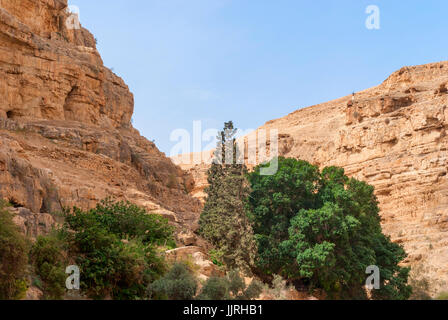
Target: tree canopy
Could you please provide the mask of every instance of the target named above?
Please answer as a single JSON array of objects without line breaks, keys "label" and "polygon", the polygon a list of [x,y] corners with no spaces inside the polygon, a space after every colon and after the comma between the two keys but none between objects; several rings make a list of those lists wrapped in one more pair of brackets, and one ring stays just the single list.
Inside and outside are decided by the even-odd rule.
[{"label": "tree canopy", "polygon": [[278,172],[271,176],[260,175],[260,169],[270,164],[259,165],[248,177],[252,190],[248,201],[249,213],[258,247],[256,266],[262,272],[269,275],[279,274],[291,280],[303,281],[315,287],[324,289],[332,298],[367,298],[364,287],[367,276],[365,271],[368,266],[375,265],[380,268],[381,289],[372,291],[372,297],[378,299],[408,299],[411,290],[407,283],[409,270],[398,265],[407,255],[402,247],[394,243],[382,233],[378,204],[373,187],[365,183],[346,176],[342,168],[333,167],[325,168],[320,172],[318,168],[305,161],[280,158]]}]

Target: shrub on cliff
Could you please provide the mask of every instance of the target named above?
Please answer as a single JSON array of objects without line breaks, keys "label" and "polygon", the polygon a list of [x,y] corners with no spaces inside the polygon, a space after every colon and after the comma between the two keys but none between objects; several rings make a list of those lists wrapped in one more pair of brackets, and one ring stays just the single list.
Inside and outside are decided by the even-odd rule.
[{"label": "shrub on cliff", "polygon": [[412,270],[409,277],[409,282],[412,288],[412,294],[409,300],[433,300],[430,293],[431,281],[427,276],[429,271],[421,264],[418,265],[413,265]]},{"label": "shrub on cliff", "polygon": [[198,300],[230,300],[228,285],[228,281],[223,277],[211,276],[205,283],[202,289],[201,293],[198,297]]},{"label": "shrub on cliff", "polygon": [[41,284],[40,288],[43,292],[46,299],[57,300],[62,299],[65,292],[65,280],[67,276],[65,273],[65,269],[68,264],[64,246],[64,241],[57,236],[56,232],[47,236],[40,236],[31,248],[31,261],[35,272],[39,279]]},{"label": "shrub on cliff", "polygon": [[180,263],[176,263],[164,277],[151,284],[149,288],[149,292],[152,299],[159,300],[191,300],[195,297],[198,285],[196,279],[186,264]]},{"label": "shrub on cliff", "polygon": [[80,268],[81,274],[81,289],[90,297],[97,299],[109,298],[118,299],[140,299],[146,297],[146,290],[149,284],[164,274],[166,268],[163,257],[159,254],[157,246],[174,245],[173,228],[168,224],[168,220],[158,215],[149,215],[142,209],[129,203],[104,200],[96,208],[89,211],[83,211],[77,208],[66,212],[64,227],[61,232],[67,244],[68,251],[70,256]]},{"label": "shrub on cliff", "polygon": [[247,272],[250,270],[256,250],[252,230],[245,211],[245,200],[250,191],[245,175],[246,167],[236,161],[238,151],[235,140],[236,130],[231,122],[227,122],[218,137],[217,151],[213,162],[208,172],[209,187],[205,190],[207,197],[203,211],[200,217],[200,234],[215,246],[216,252],[220,252],[220,257],[228,269],[240,268]]},{"label": "shrub on cliff", "polygon": [[152,299],[163,300],[191,300],[195,299],[200,300],[251,300],[259,297],[263,289],[263,285],[258,281],[254,280],[247,286],[238,271],[232,271],[226,276],[211,276],[204,284],[200,293],[196,298],[196,294],[198,287],[198,281],[193,272],[185,263],[176,263],[168,273],[162,278],[151,284],[148,290]]},{"label": "shrub on cliff", "polygon": [[437,300],[448,300],[448,292],[443,292],[439,293],[436,299]]},{"label": "shrub on cliff", "polygon": [[341,168],[329,167],[320,172],[318,168],[304,161],[280,158],[278,172],[271,176],[260,176],[260,170],[264,165],[260,165],[249,176],[252,192],[249,198],[250,215],[258,245],[257,266],[261,272],[269,275],[279,274],[289,279],[301,281],[315,287],[324,289],[331,298],[367,298],[364,288],[366,277],[366,268],[371,265],[377,265],[380,269],[381,290],[373,290],[372,295],[375,299],[408,299],[411,291],[407,283],[409,270],[398,265],[406,256],[405,251],[383,234],[380,223],[379,210],[373,187],[354,179],[349,179]]},{"label": "shrub on cliff", "polygon": [[0,200],[0,300],[15,299],[19,299],[23,297],[27,287],[25,279],[28,260],[28,252],[29,248],[28,243],[24,235],[21,234],[19,229],[13,222],[13,217],[6,209],[7,204],[4,201]]}]

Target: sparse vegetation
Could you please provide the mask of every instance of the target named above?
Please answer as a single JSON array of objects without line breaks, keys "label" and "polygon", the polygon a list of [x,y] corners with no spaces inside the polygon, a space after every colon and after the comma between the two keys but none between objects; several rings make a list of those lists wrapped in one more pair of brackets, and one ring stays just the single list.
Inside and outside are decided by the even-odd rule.
[{"label": "sparse vegetation", "polygon": [[168,188],[173,189],[177,188],[179,185],[177,180],[177,176],[173,173],[171,175],[170,173],[168,180],[167,184],[166,184]]},{"label": "sparse vegetation", "polygon": [[198,286],[197,279],[193,276],[192,271],[185,263],[176,263],[164,277],[151,284],[149,288],[149,294],[152,299],[163,300],[191,300],[195,297]]},{"label": "sparse vegetation", "polygon": [[23,298],[27,288],[26,279],[26,270],[28,262],[28,257],[29,245],[25,237],[20,233],[19,228],[13,223],[13,216],[5,208],[10,205],[1,199],[0,201],[0,300],[19,299]]},{"label": "sparse vegetation", "polygon": [[267,295],[271,297],[275,300],[284,300],[288,297],[286,297],[286,292],[292,289],[292,287],[288,285],[286,280],[284,280],[281,276],[277,275],[273,275],[273,279],[271,284],[265,284],[263,290]]},{"label": "sparse vegetation", "polygon": [[426,276],[425,271],[422,265],[419,265],[412,268],[409,279],[409,283],[412,288],[412,293],[409,300],[430,300],[432,299],[429,293],[430,286],[430,282]]},{"label": "sparse vegetation", "polygon": [[0,299],[17,299],[23,297],[27,287],[28,252],[32,267],[31,284],[41,289],[44,294],[44,299],[62,299],[65,294],[66,267],[70,264],[79,265],[81,272],[81,289],[83,294],[92,299],[140,299],[147,298],[147,289],[150,284],[165,274],[167,268],[161,251],[175,247],[173,228],[168,224],[168,220],[158,215],[147,214],[144,210],[130,203],[116,202],[109,199],[103,201],[94,209],[87,211],[76,208],[64,211],[65,224],[61,228],[46,236],[39,237],[30,250],[26,240],[12,220],[12,215],[5,210],[6,203],[0,202]]},{"label": "sparse vegetation", "polygon": [[162,257],[158,252],[157,246],[174,246],[173,229],[168,224],[168,220],[158,215],[149,215],[142,209],[130,203],[116,202],[106,200],[98,204],[96,208],[86,212],[76,208],[66,213],[64,227],[61,231],[69,249],[69,254],[80,268],[83,276],[81,280],[81,288],[89,297],[100,299],[109,297],[115,299],[140,299],[145,297],[147,293],[147,287],[155,280],[162,276],[166,270],[166,266]]},{"label": "sparse vegetation", "polygon": [[223,253],[222,251],[214,249],[211,249],[209,252],[209,256],[211,261],[217,266],[219,267],[223,267],[224,265],[222,261]]}]

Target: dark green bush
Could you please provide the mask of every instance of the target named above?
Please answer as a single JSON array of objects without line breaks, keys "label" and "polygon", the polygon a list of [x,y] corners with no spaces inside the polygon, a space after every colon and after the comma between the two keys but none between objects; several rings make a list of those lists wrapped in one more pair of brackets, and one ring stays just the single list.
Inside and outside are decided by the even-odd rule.
[{"label": "dark green bush", "polygon": [[197,279],[192,274],[187,265],[182,263],[176,263],[166,275],[152,284],[149,289],[153,299],[164,300],[191,300],[195,297],[197,289]]},{"label": "dark green bush", "polygon": [[24,235],[21,234],[19,228],[14,224],[12,215],[6,209],[7,203],[1,200],[0,201],[0,300],[17,299],[23,298],[25,292],[27,288],[26,281],[25,281],[28,258],[29,245]]},{"label": "dark green bush", "polygon": [[65,292],[65,280],[67,276],[65,273],[65,269],[68,264],[64,247],[64,243],[63,239],[58,238],[57,234],[52,234],[48,236],[40,236],[32,247],[31,252],[31,260],[38,278],[39,287],[43,290],[44,297],[51,300],[62,299]]},{"label": "dark green bush", "polygon": [[[218,141],[214,161],[208,171],[208,181],[209,185],[205,190],[207,197],[199,222],[199,233],[216,248],[215,253],[219,254],[218,259],[213,260],[217,264],[222,263],[229,269],[242,269],[246,274],[250,274],[256,252],[256,245],[250,223],[247,216],[245,202],[250,193],[249,185],[245,175],[248,169],[243,165],[237,163],[236,156],[238,149],[235,138],[237,131],[232,122],[227,122],[218,136]],[[233,149],[233,162],[229,163],[223,160],[231,157],[225,153]]]},{"label": "dark green bush", "polygon": [[129,203],[104,200],[94,209],[86,212],[76,208],[70,211],[66,211],[64,228],[61,232],[69,249],[69,254],[80,268],[81,274],[81,288],[90,298],[101,299],[107,298],[128,300],[146,298],[148,285],[164,274],[166,267],[163,257],[158,253],[157,245],[174,245],[172,227],[168,225],[167,219],[157,215],[149,215],[142,209]]},{"label": "dark green bush", "polygon": [[448,292],[442,292],[437,296],[436,300],[448,300]]},{"label": "dark green bush", "polygon": [[[170,248],[175,248],[175,241],[173,235],[174,228],[168,224],[168,220],[160,215],[146,213],[145,209],[128,202],[115,202],[110,199],[107,199],[100,202],[95,209],[85,212],[77,208],[72,209],[74,214],[66,215],[69,226],[75,230],[82,228],[85,223],[91,224],[95,220],[104,229],[109,233],[116,235],[122,239],[131,238],[139,238],[143,243],[169,247]],[[93,220],[90,222],[85,220]]]},{"label": "dark green bush", "polygon": [[173,173],[169,175],[167,184],[166,185],[167,187],[171,189],[175,189],[179,186],[177,178],[177,176]]}]

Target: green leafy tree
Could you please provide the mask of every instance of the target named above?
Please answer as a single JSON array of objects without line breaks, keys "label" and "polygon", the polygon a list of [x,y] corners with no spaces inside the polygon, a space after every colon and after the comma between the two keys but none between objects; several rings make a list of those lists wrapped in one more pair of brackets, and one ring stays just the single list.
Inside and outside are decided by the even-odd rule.
[{"label": "green leafy tree", "polygon": [[366,277],[365,271],[368,266],[375,265],[380,268],[381,278],[381,290],[373,290],[372,295],[375,299],[408,299],[411,291],[407,283],[409,269],[400,267],[399,263],[406,257],[405,251],[382,233],[377,200],[372,186],[354,179],[349,179],[341,168],[331,167],[319,172],[318,168],[304,161],[280,158],[278,172],[272,176],[260,176],[260,165],[249,177],[253,191],[248,201],[259,250],[257,265],[260,270],[267,274],[279,274],[291,280],[297,280],[325,290],[331,298],[350,298],[363,299],[368,298],[364,289]]},{"label": "green leafy tree", "polygon": [[166,272],[166,266],[164,260],[157,250],[157,246],[173,242],[172,228],[168,224],[168,220],[159,216],[146,214],[143,210],[129,203],[107,200],[102,202],[94,209],[86,212],[76,208],[66,212],[64,227],[61,231],[69,249],[69,256],[74,258],[81,271],[81,288],[90,298],[99,299],[109,298],[126,300],[146,298],[147,286]]},{"label": "green leafy tree", "polygon": [[249,273],[252,264],[256,248],[252,230],[246,213],[245,200],[250,192],[249,186],[245,175],[247,171],[245,165],[238,163],[239,153],[235,139],[236,131],[232,122],[227,122],[218,136],[217,148],[214,160],[208,172],[209,187],[206,188],[207,198],[199,223],[200,227],[199,233],[206,239],[213,244],[220,253],[222,261],[229,269],[240,268]]},{"label": "green leafy tree", "polygon": [[24,235],[21,234],[19,228],[14,224],[12,215],[6,209],[7,205],[5,201],[0,200],[0,300],[18,299],[22,298],[27,288],[25,279],[28,260],[29,245]]}]

